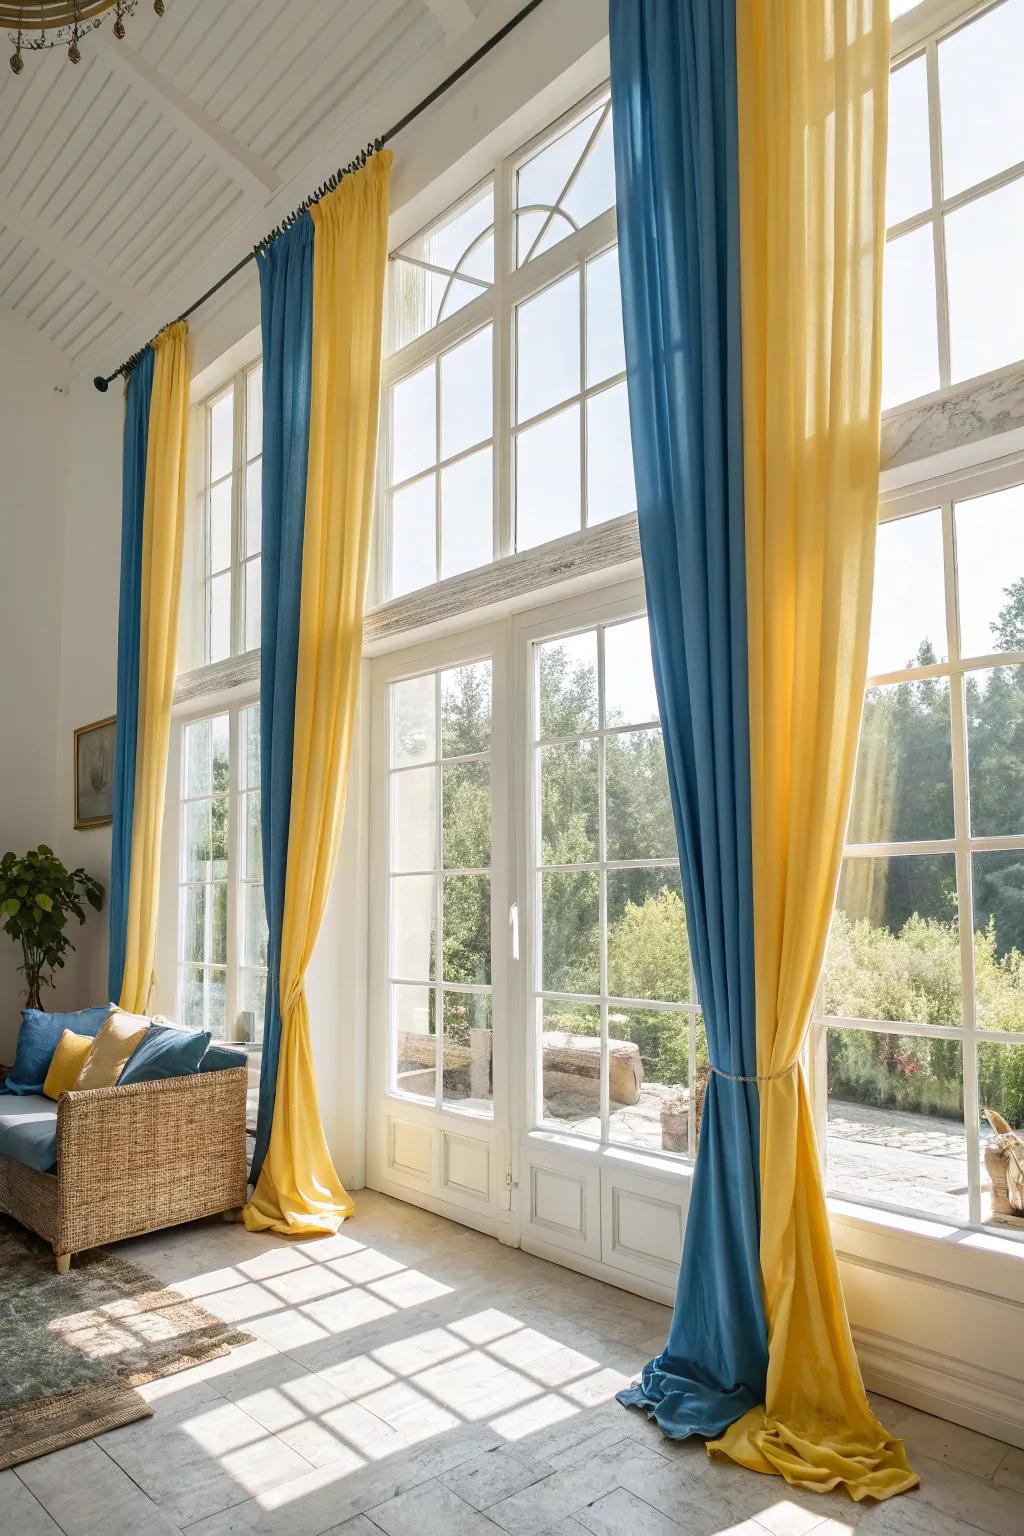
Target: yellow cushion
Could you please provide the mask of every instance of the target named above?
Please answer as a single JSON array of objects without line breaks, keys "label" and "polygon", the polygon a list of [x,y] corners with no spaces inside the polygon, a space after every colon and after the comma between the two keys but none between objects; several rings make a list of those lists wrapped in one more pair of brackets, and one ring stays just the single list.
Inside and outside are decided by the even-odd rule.
[{"label": "yellow cushion", "polygon": [[109,1087],[115,1084],[128,1058],[149,1027],[150,1022],[148,1018],[114,1009],[104,1022],[94,1039],[75,1086],[79,1090]]},{"label": "yellow cushion", "polygon": [[65,1028],[58,1042],[43,1084],[43,1095],[56,1100],[62,1092],[69,1091],[75,1087],[83,1065],[92,1048],[94,1041],[92,1036],[77,1034]]}]

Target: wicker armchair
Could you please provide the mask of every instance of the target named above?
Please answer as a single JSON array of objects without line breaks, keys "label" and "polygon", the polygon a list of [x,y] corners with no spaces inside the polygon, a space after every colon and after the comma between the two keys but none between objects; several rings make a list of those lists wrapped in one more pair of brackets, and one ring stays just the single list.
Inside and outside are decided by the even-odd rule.
[{"label": "wicker armchair", "polygon": [[52,1244],[58,1273],[67,1273],[72,1255],[86,1249],[240,1207],[247,1196],[245,1121],[247,1074],[245,1068],[231,1068],[127,1086],[62,1093],[57,1108],[57,1166],[44,1174],[0,1155],[0,1207]]}]

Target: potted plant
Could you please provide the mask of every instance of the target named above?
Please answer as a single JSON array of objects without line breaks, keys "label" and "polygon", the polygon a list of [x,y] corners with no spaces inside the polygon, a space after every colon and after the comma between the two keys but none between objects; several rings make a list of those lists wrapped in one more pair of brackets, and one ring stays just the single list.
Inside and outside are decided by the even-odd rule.
[{"label": "potted plant", "polygon": [[54,970],[64,967],[64,956],[75,947],[65,931],[69,915],[75,916],[81,925],[85,920],[82,898],[97,912],[103,908],[104,887],[81,867],[70,872],[47,844],[42,844],[19,857],[9,850],[0,861],[0,919],[4,931],[22,947],[23,962],[20,968],[26,980],[25,1003],[29,1008],[41,1008],[41,988],[54,985]]}]

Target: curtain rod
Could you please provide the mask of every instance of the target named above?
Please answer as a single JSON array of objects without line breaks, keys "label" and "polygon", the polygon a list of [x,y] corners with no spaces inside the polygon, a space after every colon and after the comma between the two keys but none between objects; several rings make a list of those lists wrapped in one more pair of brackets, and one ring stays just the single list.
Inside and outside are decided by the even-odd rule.
[{"label": "curtain rod", "polygon": [[[529,0],[506,23],[425,97],[346,166],[340,168],[277,225],[271,232],[177,317],[178,322],[189,317],[256,258],[257,252],[296,221],[304,211],[336,186],[344,176],[362,167],[371,155],[383,148],[430,107],[500,43],[541,4],[543,0]],[[108,376],[95,376],[93,383],[98,392],[107,392],[110,383],[121,374],[127,377],[145,350],[145,346],[129,357]]]}]

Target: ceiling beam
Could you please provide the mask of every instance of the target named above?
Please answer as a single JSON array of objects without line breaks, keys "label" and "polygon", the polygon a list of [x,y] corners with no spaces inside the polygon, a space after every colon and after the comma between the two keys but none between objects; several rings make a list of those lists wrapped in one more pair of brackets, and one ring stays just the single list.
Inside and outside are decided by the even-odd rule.
[{"label": "ceiling beam", "polygon": [[471,26],[476,18],[467,0],[423,0],[427,8],[434,16],[444,31],[448,42],[452,42]]},{"label": "ceiling beam", "polygon": [[56,231],[43,225],[31,214],[6,198],[0,211],[0,222],[10,230],[33,243],[44,256],[54,260],[113,304],[123,314],[133,318],[142,316],[152,302],[152,296],[144,294],[129,282],[120,278],[105,264],[88,255],[82,248]]},{"label": "ceiling beam", "polygon": [[279,186],[279,179],[270,165],[254,153],[160,72],[136,50],[129,47],[125,41],[118,42],[106,29],[98,29],[90,42],[118,72],[137,86],[141,86],[162,115],[176,123],[200,150],[218,163],[237,185],[265,200]]}]

